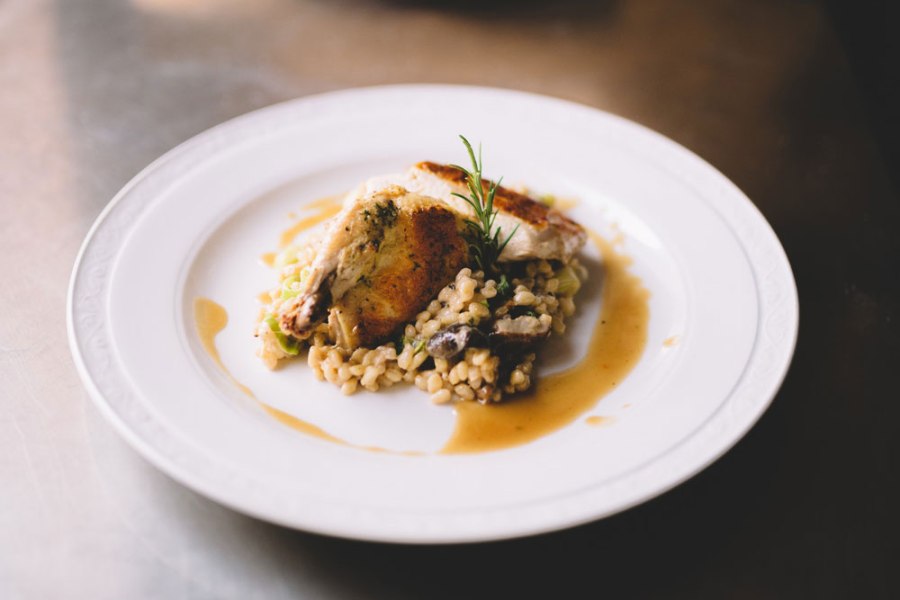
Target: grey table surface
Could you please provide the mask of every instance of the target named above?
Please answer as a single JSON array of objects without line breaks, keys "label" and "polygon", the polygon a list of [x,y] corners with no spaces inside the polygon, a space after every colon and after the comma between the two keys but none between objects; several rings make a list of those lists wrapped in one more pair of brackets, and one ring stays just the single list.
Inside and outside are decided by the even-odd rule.
[{"label": "grey table surface", "polygon": [[[891,356],[897,357],[897,207],[841,50],[819,3],[791,1],[428,2],[340,0],[0,0],[0,560],[0,598],[309,598],[599,595],[705,597],[890,596],[897,559],[897,408],[882,399],[896,393]],[[77,250],[92,221],[117,190],[150,161],[187,138],[230,117],[286,99],[340,88],[399,82],[469,83],[537,91],[593,105],[655,128],[709,159],[755,200],[783,240],[799,281],[803,321],[795,364],[774,406],[749,436],[711,469],[657,500],[602,522],[536,538],[484,545],[420,548],[351,542],[291,531],[231,512],[177,485],[134,453],[103,420],[84,392],[68,352],[65,324],[65,289]]]}]

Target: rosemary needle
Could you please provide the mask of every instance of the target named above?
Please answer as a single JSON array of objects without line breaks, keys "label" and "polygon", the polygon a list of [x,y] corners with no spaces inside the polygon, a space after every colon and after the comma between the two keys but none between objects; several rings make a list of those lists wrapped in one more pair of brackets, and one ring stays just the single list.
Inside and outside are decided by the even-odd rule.
[{"label": "rosemary needle", "polygon": [[461,198],[471,206],[475,214],[475,220],[466,219],[466,236],[471,257],[478,268],[486,273],[497,271],[495,262],[518,229],[518,224],[510,234],[503,240],[501,227],[493,227],[497,212],[493,207],[494,197],[502,179],[491,183],[486,194],[482,179],[483,167],[480,144],[477,157],[470,142],[461,134],[460,138],[465,146],[471,162],[471,170],[458,165],[450,165],[465,173],[469,196],[453,192],[454,196]]}]

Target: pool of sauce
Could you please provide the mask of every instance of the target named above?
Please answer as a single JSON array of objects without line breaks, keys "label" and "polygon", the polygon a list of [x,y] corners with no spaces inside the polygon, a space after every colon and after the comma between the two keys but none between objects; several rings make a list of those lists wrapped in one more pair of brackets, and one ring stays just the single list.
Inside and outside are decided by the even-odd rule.
[{"label": "pool of sauce", "polygon": [[578,364],[564,371],[538,379],[531,391],[500,404],[456,403],[455,408],[457,419],[453,434],[441,452],[447,454],[483,452],[518,446],[532,441],[568,425],[596,405],[600,398],[615,388],[638,362],[646,344],[649,320],[649,292],[638,277],[627,271],[632,259],[616,251],[616,245],[593,233],[592,240],[601,251],[604,276],[602,291],[602,307],[585,356]]}]

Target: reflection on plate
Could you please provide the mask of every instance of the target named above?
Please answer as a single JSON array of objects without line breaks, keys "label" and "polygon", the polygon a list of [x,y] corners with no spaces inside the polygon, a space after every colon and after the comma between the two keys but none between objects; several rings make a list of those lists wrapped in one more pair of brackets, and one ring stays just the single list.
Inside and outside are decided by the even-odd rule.
[{"label": "reflection on plate", "polygon": [[[342,92],[292,101],[240,117],[184,143],[137,176],[104,211],[85,242],[70,285],[69,323],[72,351],[89,391],[111,422],[146,457],[185,485],[238,510],[288,526],[355,538],[415,542],[445,542],[494,539],[551,530],[602,517],[659,494],[698,471],[734,444],[758,418],[775,394],[790,361],[797,332],[796,290],[784,253],[768,225],[742,193],[709,165],[665,138],[617,117],[559,100],[502,90],[443,86],[396,86]],[[541,383],[572,402],[571,411],[543,417],[554,426],[521,435],[523,414],[509,421],[520,445],[481,454],[454,451],[496,449],[499,433],[468,440],[481,413],[430,405],[417,390],[402,388],[345,397],[334,387],[317,381],[301,360],[270,373],[254,357],[255,291],[270,286],[273,272],[259,257],[277,247],[277,232],[293,225],[289,238],[312,225],[326,204],[310,205],[375,173],[397,171],[421,159],[451,162],[458,156],[455,134],[465,129],[491,149],[492,169],[510,181],[578,200],[568,212],[595,232],[593,290],[583,290],[569,333],[545,353]],[[610,293],[650,293],[645,346],[626,378],[609,376],[621,355],[611,338],[597,338],[598,316],[617,307]],[[197,306],[205,316],[206,336],[197,334]],[[581,361],[577,377],[561,373]]]}]

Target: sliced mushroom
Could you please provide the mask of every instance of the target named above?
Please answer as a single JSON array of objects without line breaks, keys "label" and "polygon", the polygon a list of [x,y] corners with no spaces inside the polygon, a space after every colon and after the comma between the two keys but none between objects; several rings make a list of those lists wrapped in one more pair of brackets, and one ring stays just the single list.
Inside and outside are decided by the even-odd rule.
[{"label": "sliced mushroom", "polygon": [[537,317],[527,315],[514,318],[506,318],[497,320],[494,324],[493,329],[489,336],[490,346],[493,348],[508,347],[523,348],[533,345],[547,338],[550,333],[550,324],[541,322]]},{"label": "sliced mushroom", "polygon": [[427,342],[426,349],[429,355],[436,358],[451,358],[462,352],[469,347],[483,347],[487,345],[487,338],[482,332],[472,326],[461,324],[454,324],[435,333]]}]

